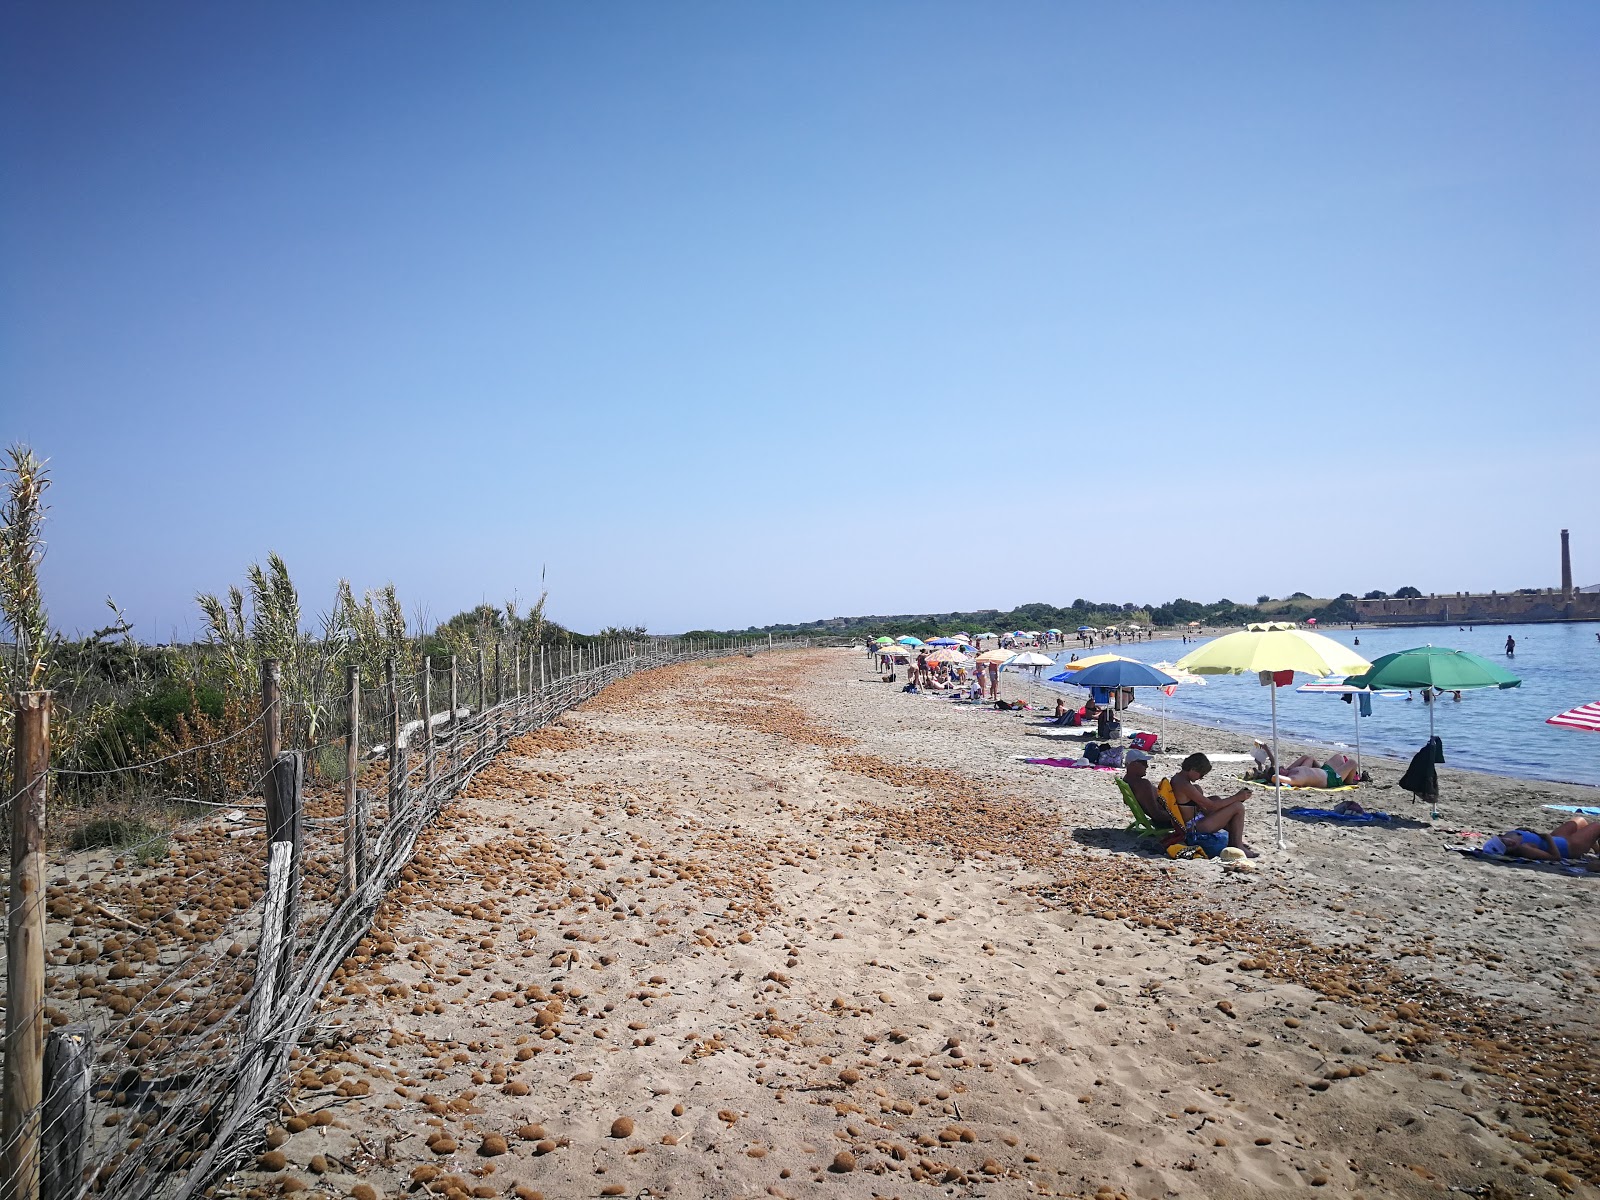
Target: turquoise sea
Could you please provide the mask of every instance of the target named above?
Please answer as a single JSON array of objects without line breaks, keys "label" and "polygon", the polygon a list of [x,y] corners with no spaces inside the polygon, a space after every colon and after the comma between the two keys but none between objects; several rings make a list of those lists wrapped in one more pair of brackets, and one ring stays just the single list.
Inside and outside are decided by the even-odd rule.
[{"label": "turquoise sea", "polygon": [[[1356,629],[1330,627],[1319,632],[1354,648],[1370,661],[1386,653],[1428,644],[1466,650],[1506,666],[1523,679],[1520,688],[1466,692],[1458,704],[1444,697],[1434,717],[1450,765],[1502,774],[1600,785],[1600,735],[1546,725],[1545,718],[1600,697],[1600,622],[1581,623]],[[1269,694],[1253,676],[1207,676],[1205,686],[1181,686],[1166,703],[1167,714],[1186,721],[1228,727],[1266,739],[1270,730]],[[1354,744],[1354,708],[1335,696],[1299,693],[1295,689],[1312,677],[1299,675],[1294,686],[1278,690],[1279,735],[1330,746]],[[1361,719],[1362,752],[1406,760],[1427,741],[1429,707],[1419,700],[1373,698],[1371,717]],[[1204,640],[1170,639],[1103,645],[1086,652],[1073,645],[1054,657],[1111,651],[1147,662],[1174,662]],[[1154,689],[1139,689],[1135,711],[1160,712],[1161,696]],[[1503,651],[1508,634],[1516,639],[1516,657],[1507,660]]]}]

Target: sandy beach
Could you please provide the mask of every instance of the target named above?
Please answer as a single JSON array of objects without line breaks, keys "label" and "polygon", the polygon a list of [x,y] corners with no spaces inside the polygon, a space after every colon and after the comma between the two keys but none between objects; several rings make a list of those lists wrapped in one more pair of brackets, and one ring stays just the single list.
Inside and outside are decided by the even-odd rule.
[{"label": "sandy beach", "polygon": [[[1388,827],[1290,823],[1291,850],[1274,849],[1270,791],[1253,801],[1248,834],[1266,852],[1250,871],[1159,858],[1136,844],[1109,774],[1026,765],[1063,747],[1035,714],[978,710],[880,683],[861,650],[813,650],[670,667],[623,681],[552,727],[520,739],[435,826],[368,940],[331,984],[280,1121],[265,1131],[256,1170],[235,1176],[220,1192],[315,1191],[370,1200],[424,1189],[448,1197],[707,1196],[1273,1196],[1309,1187],[1343,1195],[1600,1196],[1600,1090],[1592,1023],[1600,981],[1600,878],[1488,865],[1449,852],[1463,832],[1555,824],[1542,803],[1594,803],[1592,791],[1445,769],[1441,822],[1392,785],[1401,766],[1376,760],[1361,803],[1402,818]],[[1168,749],[1240,752],[1247,737],[1170,723]],[[1007,675],[1007,696],[1035,690]]]}]

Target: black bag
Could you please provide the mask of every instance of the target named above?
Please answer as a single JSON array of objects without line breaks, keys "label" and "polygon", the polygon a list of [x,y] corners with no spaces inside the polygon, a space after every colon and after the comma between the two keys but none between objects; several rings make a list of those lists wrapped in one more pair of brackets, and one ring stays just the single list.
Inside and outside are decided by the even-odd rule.
[{"label": "black bag", "polygon": [[1082,757],[1087,761],[1093,764],[1097,764],[1099,760],[1102,747],[1100,743],[1090,742],[1084,746]]}]

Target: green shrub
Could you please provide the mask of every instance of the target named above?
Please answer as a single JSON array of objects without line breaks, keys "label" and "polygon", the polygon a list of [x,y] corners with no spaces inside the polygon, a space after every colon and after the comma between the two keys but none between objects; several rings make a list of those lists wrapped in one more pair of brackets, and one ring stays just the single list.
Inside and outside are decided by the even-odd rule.
[{"label": "green shrub", "polygon": [[70,846],[74,850],[86,850],[106,847],[119,848],[151,843],[163,837],[162,830],[156,826],[135,817],[96,817],[73,832]]}]

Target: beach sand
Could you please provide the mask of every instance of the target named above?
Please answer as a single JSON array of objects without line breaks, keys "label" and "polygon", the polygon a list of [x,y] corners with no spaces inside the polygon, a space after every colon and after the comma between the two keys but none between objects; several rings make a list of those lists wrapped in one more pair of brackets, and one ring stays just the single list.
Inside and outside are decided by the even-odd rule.
[{"label": "beach sand", "polygon": [[[1252,872],[1154,857],[1122,830],[1127,817],[1108,774],[1030,766],[1017,756],[1053,751],[1036,715],[974,710],[879,683],[860,650],[814,650],[669,667],[624,681],[550,728],[518,740],[437,823],[368,940],[333,981],[258,1169],[236,1176],[223,1192],[311,1189],[372,1199],[422,1187],[449,1196],[922,1196],[1267,1196],[1310,1187],[1344,1195],[1432,1195],[1449,1188],[1496,1196],[1600,1195],[1600,1088],[1592,1032],[1599,977],[1600,879],[1493,866],[1447,852],[1458,831],[1555,824],[1539,803],[1583,802],[1583,790],[1444,770],[1446,822],[1388,827],[1291,824],[1292,851],[1272,850],[1270,792],[1251,804],[1250,837],[1267,852]],[[1399,767],[1378,762],[1362,804],[1426,818],[1392,783]],[[1248,738],[1170,724],[1181,749],[1240,750]]]}]

